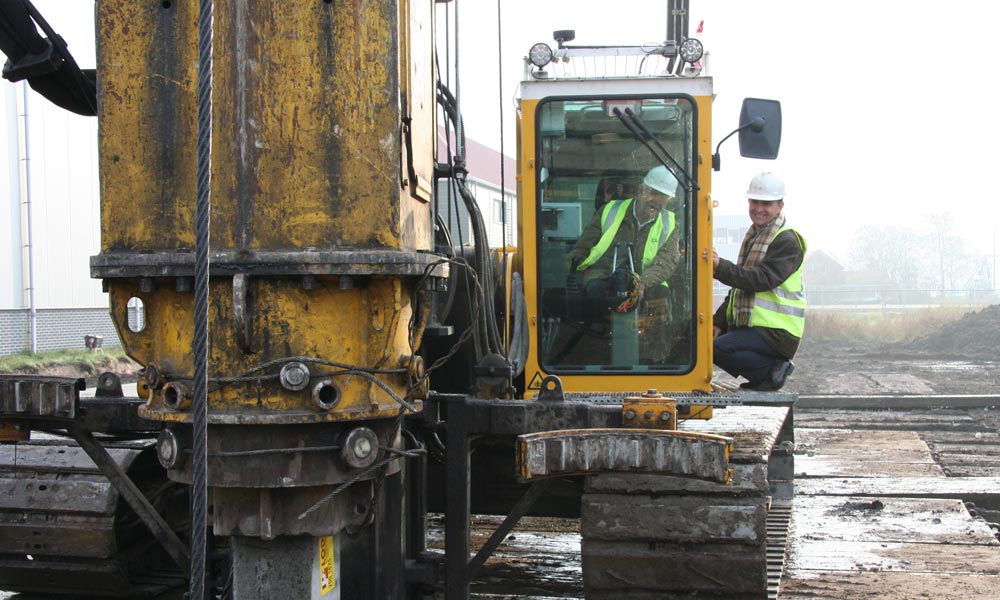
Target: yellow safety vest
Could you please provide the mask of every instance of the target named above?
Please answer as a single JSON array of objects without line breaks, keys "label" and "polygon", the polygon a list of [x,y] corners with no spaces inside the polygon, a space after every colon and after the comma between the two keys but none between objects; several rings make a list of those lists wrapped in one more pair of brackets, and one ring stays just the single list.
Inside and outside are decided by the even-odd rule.
[{"label": "yellow safety vest", "polygon": [[[803,336],[805,319],[806,301],[802,277],[804,261],[793,273],[775,289],[756,293],[750,321],[751,326],[772,328],[784,330],[799,338]],[[807,245],[805,239],[796,231],[785,225],[775,233],[775,237],[784,231],[791,230],[796,236],[805,256]],[[731,318],[733,308],[731,299],[727,311]]]},{"label": "yellow safety vest", "polygon": [[[607,251],[612,245],[619,229],[634,199],[608,201],[603,210],[601,222],[602,226],[602,236],[592,249],[589,254],[577,267],[577,271],[583,271],[596,263]],[[676,215],[670,211],[664,211],[659,214],[652,226],[643,251],[642,264],[643,269],[647,268],[653,262],[659,249],[667,240],[676,227]],[[663,213],[667,214],[667,223],[664,227]]]}]

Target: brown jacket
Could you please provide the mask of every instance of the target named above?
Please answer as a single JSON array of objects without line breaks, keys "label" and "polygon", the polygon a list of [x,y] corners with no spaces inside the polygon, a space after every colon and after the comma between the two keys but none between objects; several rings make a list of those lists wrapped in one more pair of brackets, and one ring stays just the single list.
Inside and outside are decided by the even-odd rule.
[{"label": "brown jacket", "polygon": [[[786,230],[776,236],[768,247],[763,263],[751,268],[743,267],[720,257],[719,265],[714,269],[714,278],[722,283],[731,287],[756,292],[775,289],[798,269],[804,259],[804,253],[794,231]],[[788,359],[793,359],[801,339],[784,330],[772,328],[753,327],[773,350]],[[725,333],[728,327],[726,310],[732,293],[732,290],[716,311],[712,323]]]}]

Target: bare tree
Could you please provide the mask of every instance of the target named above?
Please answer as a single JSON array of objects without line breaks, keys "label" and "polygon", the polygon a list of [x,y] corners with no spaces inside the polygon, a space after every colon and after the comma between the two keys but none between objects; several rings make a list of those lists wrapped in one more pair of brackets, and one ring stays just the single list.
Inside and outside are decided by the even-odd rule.
[{"label": "bare tree", "polygon": [[955,234],[951,215],[947,213],[936,213],[928,215],[928,222],[930,227],[929,242],[926,247],[933,252],[932,261],[936,268],[940,291],[962,289],[973,275],[972,262],[965,248],[965,243],[959,236]]},{"label": "bare tree", "polygon": [[894,226],[867,226],[855,231],[849,252],[849,263],[853,270],[880,273],[898,289],[918,289],[926,283],[925,271],[920,268],[924,253],[921,248],[920,236],[912,229]]}]

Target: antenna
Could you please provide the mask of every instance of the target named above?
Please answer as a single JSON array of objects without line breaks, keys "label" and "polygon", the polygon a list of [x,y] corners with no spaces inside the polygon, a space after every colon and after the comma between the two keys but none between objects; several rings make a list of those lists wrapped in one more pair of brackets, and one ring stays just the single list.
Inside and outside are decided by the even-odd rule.
[{"label": "antenna", "polygon": [[[689,18],[689,0],[668,0],[667,29],[667,35],[665,43],[673,43],[675,47],[680,45],[688,36]],[[678,61],[676,56],[669,58],[668,69],[669,72],[673,72],[675,68],[679,71],[683,65],[683,61]]]},{"label": "antenna", "polygon": [[688,37],[689,21],[689,0],[668,0],[667,23],[666,42],[674,41],[677,46]]}]

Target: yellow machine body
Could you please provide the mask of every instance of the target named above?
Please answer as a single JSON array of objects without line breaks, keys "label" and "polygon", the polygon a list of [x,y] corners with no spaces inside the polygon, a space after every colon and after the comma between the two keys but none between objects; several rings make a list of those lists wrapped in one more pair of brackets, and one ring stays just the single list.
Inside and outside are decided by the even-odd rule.
[{"label": "yellow machine body", "polygon": [[[382,370],[377,379],[400,398],[407,392],[414,340],[409,339],[413,285],[430,264],[423,251],[431,247],[430,187],[433,175],[434,105],[432,2],[290,2],[272,1],[216,3],[214,24],[211,198],[209,405],[211,423],[308,423],[394,416],[401,406],[370,377],[352,376],[352,366]],[[152,392],[145,417],[183,422],[193,365],[193,262],[196,185],[198,4],[102,0],[97,3],[102,224],[102,253],[91,261],[93,276],[103,278],[111,297],[112,314],[126,351],[144,365]],[[296,391],[281,385],[273,362],[308,357],[309,384]],[[139,324],[128,315],[142,305]],[[399,123],[412,118],[405,132]]]}]

